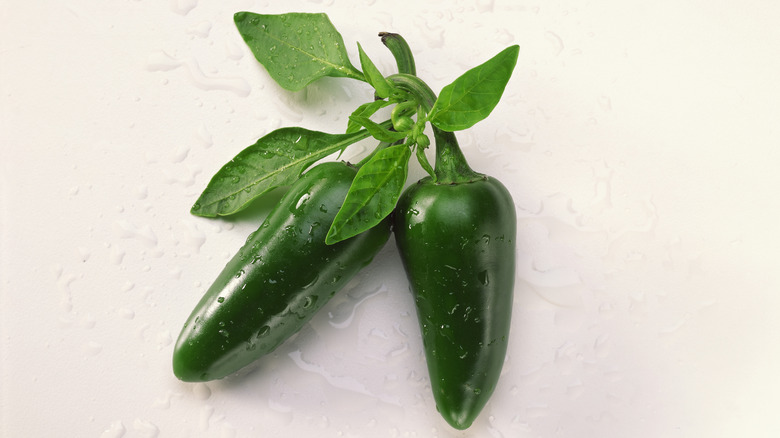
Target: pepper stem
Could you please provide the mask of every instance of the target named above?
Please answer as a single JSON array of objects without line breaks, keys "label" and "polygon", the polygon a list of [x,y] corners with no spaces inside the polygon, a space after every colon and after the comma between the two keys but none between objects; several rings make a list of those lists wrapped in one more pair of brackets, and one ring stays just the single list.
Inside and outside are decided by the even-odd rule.
[{"label": "pepper stem", "polygon": [[403,73],[407,74],[416,75],[416,70],[414,58],[412,52],[405,39],[400,34],[385,32],[380,32],[379,35],[383,44],[390,50],[396,61],[398,67],[399,73]]},{"label": "pepper stem", "polygon": [[436,148],[436,159],[434,172],[436,177],[436,184],[449,184],[466,183],[484,179],[484,175],[474,171],[468,164],[460,148],[453,132],[445,131],[433,126]]},{"label": "pepper stem", "polygon": [[[442,184],[460,183],[471,182],[485,177],[472,170],[468,164],[459,146],[454,133],[442,130],[431,123],[435,141],[436,153],[435,174],[436,182]],[[387,79],[391,81],[399,88],[411,94],[418,102],[426,113],[430,112],[436,100],[436,95],[426,83],[418,77],[413,75],[401,73],[388,76]]]}]

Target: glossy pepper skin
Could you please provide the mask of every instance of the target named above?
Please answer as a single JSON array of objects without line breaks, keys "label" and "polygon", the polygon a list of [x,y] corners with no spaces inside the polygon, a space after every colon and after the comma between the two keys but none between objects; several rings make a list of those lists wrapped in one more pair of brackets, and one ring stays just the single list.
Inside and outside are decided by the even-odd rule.
[{"label": "glossy pepper skin", "polygon": [[353,166],[338,162],[327,162],[311,168],[294,184],[270,213],[258,230],[250,235],[245,244],[229,262],[197,305],[186,322],[174,348],[173,359],[173,373],[183,381],[206,381],[222,378],[233,373],[271,351],[296,332],[339,290],[373,259],[390,237],[389,219],[361,234],[333,245],[325,245],[325,238],[330,226],[344,199],[357,171]]},{"label": "glossy pepper skin", "polygon": [[511,195],[498,180],[478,174],[472,174],[458,181],[434,182],[429,176],[409,187],[401,197],[395,211],[394,234],[416,303],[433,393],[438,410],[448,423],[458,429],[467,429],[479,414],[495,389],[506,354],[513,300],[515,259],[516,215]]}]

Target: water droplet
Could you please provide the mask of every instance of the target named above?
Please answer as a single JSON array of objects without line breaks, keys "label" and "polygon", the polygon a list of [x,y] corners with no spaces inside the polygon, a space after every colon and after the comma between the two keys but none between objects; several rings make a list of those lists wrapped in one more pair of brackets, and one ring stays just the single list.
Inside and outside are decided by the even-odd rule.
[{"label": "water droplet", "polygon": [[173,70],[184,64],[181,61],[172,57],[160,49],[147,56],[146,70],[152,72]]},{"label": "water droplet", "polygon": [[187,146],[181,146],[174,151],[170,158],[170,162],[175,164],[176,163],[180,163],[184,161],[190,152],[190,148]]},{"label": "water droplet", "polygon": [[78,246],[77,251],[79,253],[79,257],[82,262],[86,262],[89,258],[91,254],[89,249],[85,247],[79,247]]},{"label": "water droplet", "polygon": [[158,437],[159,431],[158,427],[154,424],[148,421],[140,419],[135,419],[133,426],[135,430],[139,431],[142,436],[149,438],[153,438]]},{"label": "water droplet", "polygon": [[[304,286],[303,285],[303,289],[307,289],[312,287],[318,282],[319,278],[318,274],[315,274],[311,280]],[[313,298],[316,300],[316,297]]]},{"label": "water droplet", "polygon": [[301,196],[297,202],[295,208],[296,210],[300,210],[305,204],[311,196],[311,194],[307,193],[305,193],[305,194]]},{"label": "water droplet", "polygon": [[477,3],[477,8],[479,12],[493,12],[494,8],[494,0],[478,0]]},{"label": "water droplet", "polygon": [[161,350],[171,344],[173,340],[171,332],[167,330],[165,330],[158,333],[156,341],[157,341],[157,346],[159,350]]},{"label": "water droplet", "polygon": [[124,436],[126,430],[123,424],[120,420],[118,420],[111,423],[101,434],[100,438],[120,438]]},{"label": "water droplet", "polygon": [[158,409],[165,410],[169,409],[171,404],[171,400],[174,394],[173,391],[167,391],[164,395],[157,397],[151,407]]},{"label": "water droplet", "polygon": [[261,327],[257,335],[258,339],[260,337],[267,336],[270,331],[270,327],[266,325],[266,326]]},{"label": "water droplet", "polygon": [[103,346],[95,341],[90,341],[82,346],[82,351],[88,356],[95,356],[99,354],[102,350]]},{"label": "water droplet", "polygon": [[218,297],[218,300],[217,298],[218,303],[223,303],[225,299],[224,297]]},{"label": "water droplet", "polygon": [[478,274],[478,278],[481,284],[485,286],[488,286],[490,281],[489,276],[488,270],[484,270]]},{"label": "water droplet", "polygon": [[125,308],[123,308],[118,310],[118,314],[123,318],[128,320],[132,320],[135,316],[135,312],[131,309]]},{"label": "water droplet", "polygon": [[190,11],[196,7],[198,3],[198,0],[174,0],[170,2],[171,10],[176,13],[183,16],[187,15]]},{"label": "water droplet", "polygon": [[551,31],[547,31],[544,35],[547,40],[552,44],[553,51],[555,56],[558,56],[564,49],[564,45],[563,41],[561,37],[555,33]]},{"label": "water droplet", "polygon": [[197,36],[205,39],[209,35],[212,25],[209,21],[202,21],[191,26],[186,30],[188,34]]},{"label": "water droplet", "polygon": [[148,196],[148,187],[145,185],[140,185],[135,188],[134,193],[136,199],[141,200],[146,199]]},{"label": "water droplet", "polygon": [[251,87],[245,79],[237,77],[233,78],[229,77],[209,77],[204,74],[196,60],[194,58],[186,63],[189,71],[192,84],[198,88],[206,91],[219,90],[229,91],[241,97],[245,97],[249,95],[251,91]]},{"label": "water droplet", "polygon": [[125,220],[119,220],[114,223],[114,227],[120,238],[135,238],[139,240],[148,247],[155,247],[159,241],[149,225],[139,227]]},{"label": "water droplet", "polygon": [[192,387],[193,394],[196,398],[200,400],[204,400],[208,399],[211,395],[211,391],[209,387],[204,383],[197,383]]},{"label": "water droplet", "polygon": [[601,108],[605,111],[611,111],[612,107],[612,105],[611,100],[609,96],[600,96],[598,99],[598,103]]}]

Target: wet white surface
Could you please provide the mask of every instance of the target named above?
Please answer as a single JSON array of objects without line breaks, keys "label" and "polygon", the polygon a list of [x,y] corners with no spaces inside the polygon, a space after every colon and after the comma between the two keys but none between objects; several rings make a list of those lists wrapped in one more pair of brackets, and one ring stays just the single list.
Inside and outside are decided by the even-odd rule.
[{"label": "wet white surface", "polygon": [[[458,1],[141,1],[4,2],[0,28],[2,264],[2,419],[2,436],[157,437],[775,437],[780,433],[777,398],[780,390],[780,276],[778,272],[780,121],[780,6],[768,0],[736,3],[607,1],[591,3],[494,0]],[[515,74],[494,114],[458,137],[472,167],[503,180],[516,199],[519,239],[516,295],[509,353],[497,391],[474,427],[462,433],[452,429],[435,413],[411,296],[392,241],[346,290],[342,291],[293,339],[240,375],[200,385],[176,381],[169,366],[173,343],[187,315],[220,269],[267,213],[269,201],[231,219],[209,220],[189,216],[189,208],[214,172],[240,150],[274,128],[296,125],[335,133],[345,129],[348,112],[371,97],[365,84],[327,78],[296,94],[280,90],[255,61],[233,27],[231,14],[239,12],[327,11],[357,63],[357,40],[387,73],[394,65],[375,33],[390,30],[404,35],[416,53],[419,73],[435,90],[512,43],[522,47]],[[347,156],[360,157],[365,148],[356,145]],[[410,182],[423,174],[415,163]]]}]

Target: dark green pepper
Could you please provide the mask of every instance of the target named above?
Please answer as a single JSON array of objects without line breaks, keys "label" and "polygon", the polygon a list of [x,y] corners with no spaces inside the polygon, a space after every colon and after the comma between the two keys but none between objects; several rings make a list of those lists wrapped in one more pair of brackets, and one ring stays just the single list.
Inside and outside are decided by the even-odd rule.
[{"label": "dark green pepper", "polygon": [[512,309],[515,272],[516,215],[511,195],[498,180],[473,172],[465,162],[452,134],[437,131],[437,151],[436,180],[427,177],[409,187],[401,197],[395,210],[394,227],[395,238],[415,299],[433,393],[438,410],[448,423],[458,429],[467,429],[479,414],[495,389],[506,354]]},{"label": "dark green pepper", "polygon": [[257,231],[251,234],[242,248],[228,263],[197,305],[185,324],[174,348],[173,359],[174,374],[183,381],[206,381],[225,377],[270,352],[296,332],[339,290],[373,259],[389,238],[390,228],[389,218],[368,231],[333,245],[325,245],[325,237],[334,218],[344,200],[357,171],[352,165],[336,162],[325,162],[310,169],[290,188]]}]

